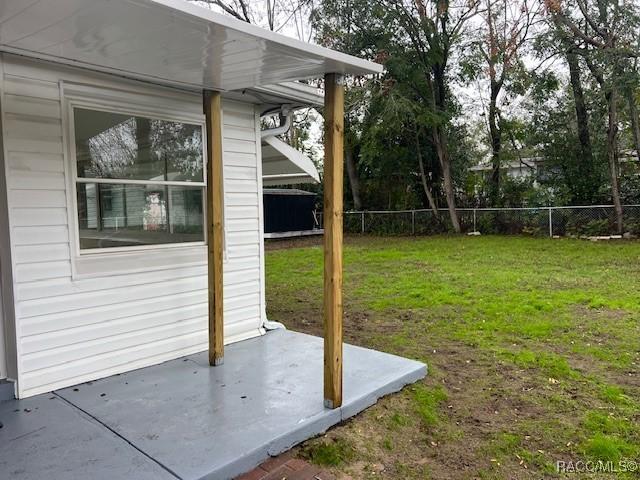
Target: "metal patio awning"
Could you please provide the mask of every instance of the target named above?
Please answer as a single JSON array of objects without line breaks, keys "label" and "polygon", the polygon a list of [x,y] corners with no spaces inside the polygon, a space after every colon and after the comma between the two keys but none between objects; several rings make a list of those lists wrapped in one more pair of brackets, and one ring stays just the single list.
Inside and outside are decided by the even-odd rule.
[{"label": "metal patio awning", "polygon": [[319,183],[320,179],[318,171],[312,161],[304,154],[274,136],[267,136],[262,139],[262,156],[263,186],[289,185],[308,183]]},{"label": "metal patio awning", "polygon": [[0,50],[164,84],[191,88],[228,91],[322,76],[326,73],[365,74],[382,72],[380,65],[315,45],[295,40],[180,0],[0,0]]}]

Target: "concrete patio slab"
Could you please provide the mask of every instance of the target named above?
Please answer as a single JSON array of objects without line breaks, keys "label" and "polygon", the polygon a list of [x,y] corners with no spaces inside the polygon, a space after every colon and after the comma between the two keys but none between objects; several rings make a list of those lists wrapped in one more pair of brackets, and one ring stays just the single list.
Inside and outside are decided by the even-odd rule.
[{"label": "concrete patio slab", "polygon": [[110,480],[116,479],[169,480],[176,478],[163,468],[111,432],[102,425],[55,395],[49,394],[18,401],[13,400],[0,402],[0,473],[0,478],[13,479]]},{"label": "concrete patio slab", "polygon": [[[53,421],[40,435],[48,438],[37,449],[14,448],[16,433],[10,423],[0,433],[8,442],[0,456],[0,466],[27,463],[35,456],[43,469],[54,455],[61,438],[74,435],[76,423],[85,429],[97,428],[95,442],[109,440],[114,444],[100,443],[90,450],[103,459],[125,458],[129,450],[137,451],[140,467],[144,473],[150,461],[163,470],[156,478],[203,479],[228,479],[252,469],[268,457],[278,454],[370,406],[379,398],[421,378],[426,374],[426,366],[422,363],[375,351],[348,345],[344,349],[344,406],[332,411],[323,407],[322,378],[323,346],[321,338],[282,330],[226,347],[224,366],[209,368],[206,352],[55,392],[61,399],[49,401],[46,395],[31,400],[7,402],[6,410],[24,409],[24,402],[41,402],[43,414],[47,411],[48,401],[59,409],[75,407],[74,418],[63,422]],[[53,468],[38,471],[36,467],[11,477],[16,479],[47,478],[72,478]],[[82,461],[86,453],[83,446],[70,461],[86,472],[93,468],[90,460]],[[146,478],[140,475],[114,469],[110,478]],[[39,426],[35,425],[21,430],[26,434]],[[90,473],[82,478],[99,478]],[[125,454],[116,452],[116,443]]]}]

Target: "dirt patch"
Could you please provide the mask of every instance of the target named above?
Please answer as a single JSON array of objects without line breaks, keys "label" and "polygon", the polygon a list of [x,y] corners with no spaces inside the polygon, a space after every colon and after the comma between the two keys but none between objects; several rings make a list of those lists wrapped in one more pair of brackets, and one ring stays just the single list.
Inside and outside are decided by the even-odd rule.
[{"label": "dirt patch", "polygon": [[[535,372],[513,366],[480,349],[458,342],[436,338],[400,346],[388,344],[394,336],[409,324],[417,324],[419,313],[405,311],[391,317],[347,309],[345,315],[345,340],[354,344],[418,358],[428,362],[429,376],[417,386],[409,386],[401,393],[387,397],[356,418],[331,430],[324,436],[310,442],[345,441],[355,448],[356,460],[331,469],[338,478],[432,479],[447,480],[482,477],[524,479],[541,478],[541,474],[557,459],[567,459],[567,440],[547,434],[554,414],[543,406],[547,398],[561,388]],[[416,388],[443,389],[447,397],[436,413],[440,420],[432,425],[426,425],[418,418],[415,398]],[[294,324],[296,329],[318,335],[322,333],[322,320],[319,314],[311,322],[299,321]]]},{"label": "dirt patch", "polygon": [[[401,323],[394,321],[377,322],[372,321],[373,315],[356,308],[352,308],[347,305],[344,309],[343,332],[345,341],[352,344],[362,346],[370,345],[370,338],[378,334],[390,334],[398,331],[401,327]],[[277,313],[268,317],[282,322],[290,329],[318,336],[323,336],[323,318],[322,305],[318,304],[312,308],[306,308],[301,311],[291,309],[287,310],[277,309]],[[312,300],[318,300],[310,298],[308,301],[300,299],[299,303],[306,306],[310,304]]]},{"label": "dirt patch", "polygon": [[321,246],[323,243],[323,235],[315,235],[311,236],[280,239],[265,239],[265,250],[269,251],[295,248],[299,248],[315,246]]},{"label": "dirt patch", "polygon": [[585,305],[577,305],[573,309],[578,317],[582,317],[599,321],[617,321],[622,320],[630,314],[620,309],[592,308]]},{"label": "dirt patch", "polygon": [[[555,449],[554,438],[549,438],[532,428],[529,434],[521,434],[521,425],[547,421],[550,413],[531,399],[532,393],[548,389],[548,385],[526,371],[498,362],[476,349],[461,344],[440,342],[440,348],[423,353],[429,360],[430,374],[420,385],[407,387],[402,393],[385,398],[355,419],[333,429],[322,438],[311,441],[341,440],[350,442],[358,453],[356,461],[332,470],[340,478],[426,478],[448,480],[477,477],[484,472],[496,478],[502,478],[501,472],[508,472],[508,478],[540,478],[540,468],[529,463],[542,451],[546,452]],[[433,425],[425,425],[416,416],[416,404],[414,398],[416,388],[443,388],[448,397],[438,410],[439,421]],[[520,451],[529,453],[520,455]]]},{"label": "dirt patch", "polygon": [[[578,332],[585,352],[576,352],[571,344],[550,345],[548,349],[567,357],[571,367],[585,374],[594,374],[604,379],[609,383],[640,390],[640,347],[628,340],[634,335],[626,326],[631,314],[620,309],[594,308],[583,306],[575,306],[576,319],[574,330]],[[596,354],[588,354],[590,347],[600,348],[611,353],[611,361],[598,359]],[[627,356],[626,362],[621,364],[622,355]]]}]

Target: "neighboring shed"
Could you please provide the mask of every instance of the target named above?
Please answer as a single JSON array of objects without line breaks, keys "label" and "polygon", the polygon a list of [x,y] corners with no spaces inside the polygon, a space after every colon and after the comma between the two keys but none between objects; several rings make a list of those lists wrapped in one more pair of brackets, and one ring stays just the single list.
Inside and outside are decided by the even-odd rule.
[{"label": "neighboring shed", "polygon": [[323,230],[319,227],[316,214],[316,205],[317,197],[316,193],[295,189],[274,189],[263,189],[264,221],[264,228],[265,238],[284,238],[289,237],[322,234]]}]

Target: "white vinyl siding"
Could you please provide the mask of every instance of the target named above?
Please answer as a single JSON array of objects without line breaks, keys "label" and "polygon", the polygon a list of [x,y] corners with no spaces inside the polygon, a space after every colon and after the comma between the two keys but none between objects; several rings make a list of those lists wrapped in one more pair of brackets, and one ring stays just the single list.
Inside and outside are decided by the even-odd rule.
[{"label": "white vinyl siding", "polygon": [[[65,151],[60,81],[133,92],[157,100],[158,107],[184,108],[189,114],[200,114],[202,109],[200,96],[165,89],[4,54],[3,60],[2,96],[4,145],[8,166],[8,191],[12,252],[15,258],[14,273],[18,346],[18,396],[24,397],[153,364],[207,349],[207,289],[206,246],[193,246],[144,252],[103,254],[111,269],[109,274],[74,275],[74,226],[69,223],[68,171],[65,167]],[[257,167],[258,137],[254,105],[223,100],[224,125],[223,130],[226,251],[224,270],[225,343],[237,341],[262,333],[260,202],[260,178]]]},{"label": "white vinyl siding", "polygon": [[[2,277],[0,274],[0,379],[6,378],[7,374],[6,362],[5,341],[5,334],[3,312],[2,289]],[[0,268],[2,267],[0,263]]]}]

